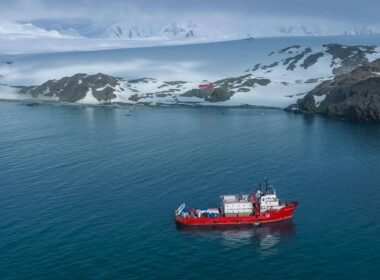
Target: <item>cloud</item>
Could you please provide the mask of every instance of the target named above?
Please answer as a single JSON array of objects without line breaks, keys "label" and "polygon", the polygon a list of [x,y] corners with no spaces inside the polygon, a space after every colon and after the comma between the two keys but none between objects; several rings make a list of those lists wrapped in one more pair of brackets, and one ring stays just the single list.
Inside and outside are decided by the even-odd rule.
[{"label": "cloud", "polygon": [[307,17],[349,22],[353,24],[375,24],[379,23],[378,14],[380,7],[380,0],[365,0],[361,1],[353,0],[321,0],[317,1],[291,0],[284,1],[272,0],[194,0],[190,1],[186,0],[73,0],[60,1],[48,0],[2,0],[0,4],[0,15],[2,19],[24,21],[45,18],[56,19],[81,18],[90,19],[97,22],[108,22],[118,20],[137,22],[144,21],[155,22],[169,19],[176,20],[187,18],[200,18],[204,21],[220,18],[241,18],[235,24],[243,24],[247,20],[258,17]]}]

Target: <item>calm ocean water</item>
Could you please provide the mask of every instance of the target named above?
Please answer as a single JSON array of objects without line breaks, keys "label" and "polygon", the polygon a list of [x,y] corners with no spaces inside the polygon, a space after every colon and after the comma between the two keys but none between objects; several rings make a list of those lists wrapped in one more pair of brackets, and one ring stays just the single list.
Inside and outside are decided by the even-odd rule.
[{"label": "calm ocean water", "polygon": [[[184,108],[138,108],[132,111],[119,108],[42,105],[30,107],[18,102],[0,102],[0,279],[7,279],[282,279],[286,278],[319,279],[378,279],[380,270],[380,126],[357,124],[317,117],[307,117],[275,111],[240,109]],[[267,175],[276,186],[281,198],[298,199],[301,203],[292,222],[268,226],[255,227],[190,230],[176,227],[173,221],[173,210],[182,202],[195,207],[218,206],[220,195],[251,191]]]}]

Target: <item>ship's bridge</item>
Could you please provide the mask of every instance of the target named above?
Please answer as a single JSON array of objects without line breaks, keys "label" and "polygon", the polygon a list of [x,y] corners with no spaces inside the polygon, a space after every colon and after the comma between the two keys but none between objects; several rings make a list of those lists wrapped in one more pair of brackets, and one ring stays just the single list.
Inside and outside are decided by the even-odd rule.
[{"label": "ship's bridge", "polygon": [[263,212],[273,209],[274,210],[278,210],[284,207],[284,206],[280,204],[280,201],[275,193],[271,194],[267,194],[261,195],[260,200],[260,211]]}]

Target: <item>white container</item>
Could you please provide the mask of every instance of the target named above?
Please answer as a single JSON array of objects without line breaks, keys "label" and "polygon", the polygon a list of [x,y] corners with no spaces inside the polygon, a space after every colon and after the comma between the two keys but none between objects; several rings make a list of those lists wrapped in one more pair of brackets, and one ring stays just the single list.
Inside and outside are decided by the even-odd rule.
[{"label": "white container", "polygon": [[222,199],[222,209],[223,213],[227,216],[245,216],[249,215],[253,213],[253,206],[252,202],[249,201],[249,196],[247,195],[227,195],[221,197]]}]

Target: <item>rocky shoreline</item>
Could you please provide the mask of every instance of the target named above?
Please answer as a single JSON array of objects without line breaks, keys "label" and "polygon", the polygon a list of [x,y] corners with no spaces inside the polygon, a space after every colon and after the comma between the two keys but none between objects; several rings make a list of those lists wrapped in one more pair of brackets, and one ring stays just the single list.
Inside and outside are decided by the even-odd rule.
[{"label": "rocky shoreline", "polygon": [[19,102],[31,107],[41,105],[52,105],[65,106],[88,107],[97,107],[120,108],[142,107],[157,108],[205,108],[228,109],[248,109],[271,110],[275,110],[279,111],[284,109],[283,108],[271,106],[260,106],[247,104],[219,106],[220,105],[202,104],[202,105],[195,103],[177,103],[173,104],[159,103],[151,104],[153,103],[125,103],[121,102],[105,103],[92,104],[86,103],[81,103],[63,102],[51,100],[20,99],[5,99],[0,98],[0,102]]},{"label": "rocky shoreline", "polygon": [[360,122],[380,122],[380,59],[356,68],[349,73],[338,75],[332,80],[323,82],[314,89],[306,94],[294,104],[289,106],[285,110],[290,112],[308,114],[319,114],[331,117]]}]

